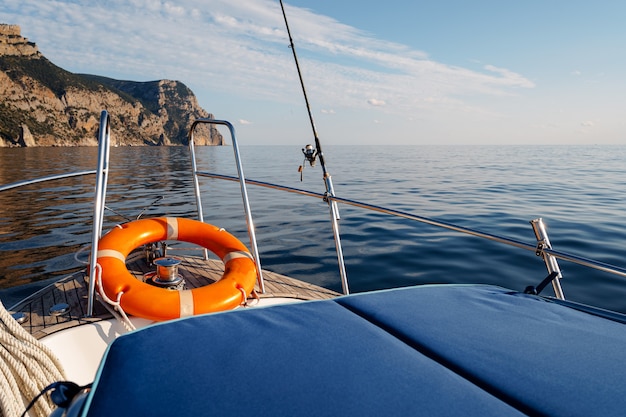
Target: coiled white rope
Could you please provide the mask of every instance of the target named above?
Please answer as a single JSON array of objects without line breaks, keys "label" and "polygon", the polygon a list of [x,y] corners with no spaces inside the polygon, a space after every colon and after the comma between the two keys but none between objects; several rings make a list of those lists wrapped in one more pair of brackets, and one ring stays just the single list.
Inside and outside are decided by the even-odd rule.
[{"label": "coiled white rope", "polygon": [[[52,382],[60,381],[66,379],[64,370],[59,360],[48,347],[36,339],[16,322],[0,301],[0,409],[3,417],[19,417],[29,402],[33,398]],[[43,417],[49,415],[53,409],[52,404],[47,398],[44,402],[39,400],[31,411],[31,416],[39,416]]]}]

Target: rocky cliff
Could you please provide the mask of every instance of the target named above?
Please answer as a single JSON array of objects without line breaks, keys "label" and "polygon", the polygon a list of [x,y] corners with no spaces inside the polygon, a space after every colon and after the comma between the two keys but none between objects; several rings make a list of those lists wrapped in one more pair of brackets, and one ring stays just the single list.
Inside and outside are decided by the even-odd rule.
[{"label": "rocky cliff", "polygon": [[[111,133],[113,142],[120,145],[187,145],[187,132],[192,122],[198,118],[213,117],[200,107],[193,92],[181,82],[166,80],[143,82],[121,81],[98,76],[71,73],[58,67],[44,57],[38,50],[36,45],[21,36],[19,25],[0,25],[0,146],[95,146],[100,112],[105,108],[111,115]],[[214,126],[203,125],[198,128],[195,136],[197,145],[223,145],[223,138]]]}]

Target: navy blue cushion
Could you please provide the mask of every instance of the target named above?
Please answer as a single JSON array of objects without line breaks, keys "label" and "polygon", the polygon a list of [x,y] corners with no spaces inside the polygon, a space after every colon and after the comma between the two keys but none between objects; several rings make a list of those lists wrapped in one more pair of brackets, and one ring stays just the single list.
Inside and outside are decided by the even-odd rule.
[{"label": "navy blue cushion", "polygon": [[488,286],[445,286],[393,292],[393,302],[400,308],[390,308],[386,293],[373,293],[366,297],[342,297],[338,302],[379,326],[386,329],[416,349],[506,402],[531,415],[568,416],[591,416],[626,415],[626,325],[562,306],[537,297]]},{"label": "navy blue cushion", "polygon": [[260,416],[292,415],[303,416],[411,415],[446,416],[488,415],[501,416],[531,414],[560,415],[609,415],[626,410],[626,400],[619,394],[626,389],[626,365],[616,354],[626,346],[626,328],[621,324],[496,287],[480,286],[428,286],[343,297],[338,299],[198,316],[160,324],[119,337],[109,348],[95,382],[85,414],[91,416],[162,416],[207,415],[234,416],[249,414]]}]

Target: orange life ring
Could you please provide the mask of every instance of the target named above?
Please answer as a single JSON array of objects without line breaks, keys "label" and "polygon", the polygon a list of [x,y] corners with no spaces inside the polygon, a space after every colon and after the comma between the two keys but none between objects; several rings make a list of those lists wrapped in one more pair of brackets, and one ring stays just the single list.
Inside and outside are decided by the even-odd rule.
[{"label": "orange life ring", "polygon": [[[158,321],[236,308],[243,301],[242,288],[247,296],[252,292],[256,281],[256,266],[252,256],[243,243],[229,233],[210,224],[188,219],[171,217],[136,220],[115,228],[99,240],[97,262],[102,267],[102,289],[109,298],[116,299],[119,293],[123,292],[120,301],[122,308],[128,313],[136,316]],[[164,240],[178,240],[197,244],[211,251],[221,258],[225,265],[223,277],[218,281],[209,285],[191,290],[174,291],[153,286],[136,279],[128,270],[125,263],[126,258],[132,250],[145,244]]]}]

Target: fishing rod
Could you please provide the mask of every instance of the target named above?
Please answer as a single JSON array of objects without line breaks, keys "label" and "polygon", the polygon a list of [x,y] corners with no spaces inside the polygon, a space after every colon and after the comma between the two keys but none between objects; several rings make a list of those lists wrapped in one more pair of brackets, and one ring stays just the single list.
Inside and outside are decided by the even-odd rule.
[{"label": "fishing rod", "polygon": [[321,167],[323,172],[324,178],[328,175],[318,134],[315,124],[303,78],[298,59],[294,42],[293,41],[284,5],[282,0],[279,0],[288,36],[298,75],[304,98],[307,111],[315,142],[316,149],[306,148],[302,150],[311,164],[314,166],[315,156],[319,157]]},{"label": "fishing rod", "polygon": [[[313,167],[315,160],[318,156],[322,169],[324,182],[326,189],[326,194],[330,197],[335,197],[332,181],[330,174],[327,170],[319,138],[312,113],[297,55],[290,29],[283,1],[279,0],[289,40],[305,102],[315,142],[315,150],[309,144],[302,150],[306,158]],[[336,201],[331,199],[326,199],[329,205],[337,255],[344,294],[349,294],[348,284],[340,238],[338,221],[340,218],[338,207]],[[304,163],[301,169],[304,170]]]}]

